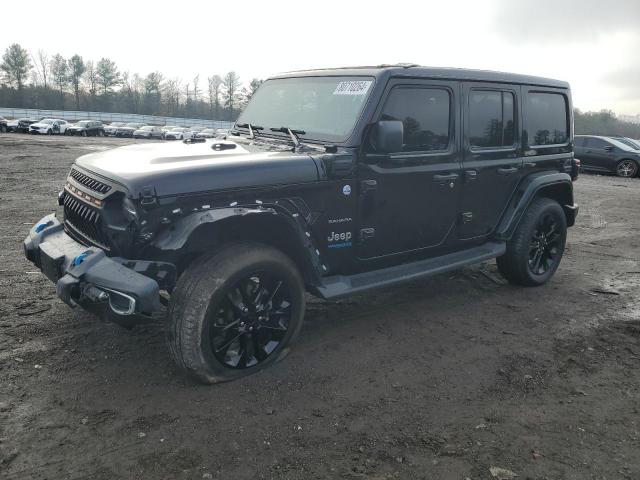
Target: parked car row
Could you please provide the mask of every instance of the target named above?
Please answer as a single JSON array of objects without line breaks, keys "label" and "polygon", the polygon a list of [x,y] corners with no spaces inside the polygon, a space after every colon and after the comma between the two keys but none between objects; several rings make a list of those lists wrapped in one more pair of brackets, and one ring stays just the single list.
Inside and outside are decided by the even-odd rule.
[{"label": "parked car row", "polygon": [[54,135],[103,136],[109,136],[133,138],[159,139],[174,140],[183,140],[191,138],[212,138],[224,136],[229,133],[227,129],[216,129],[197,127],[160,126],[147,125],[135,122],[128,123],[124,122],[115,122],[105,125],[100,121],[90,120],[82,120],[76,123],[70,123],[62,119],[44,118],[38,120],[30,118],[24,118],[8,120],[0,116],[0,132],[12,132]]},{"label": "parked car row", "polygon": [[613,137],[589,135],[575,135],[574,156],[580,160],[582,169],[596,172],[613,173],[622,177],[636,177],[640,171],[640,141],[624,137]]}]

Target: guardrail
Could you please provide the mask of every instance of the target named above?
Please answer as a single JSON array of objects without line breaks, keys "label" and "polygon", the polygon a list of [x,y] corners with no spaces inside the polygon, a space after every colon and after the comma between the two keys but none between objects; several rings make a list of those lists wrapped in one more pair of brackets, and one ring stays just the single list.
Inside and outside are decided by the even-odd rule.
[{"label": "guardrail", "polygon": [[167,125],[185,127],[226,128],[232,128],[233,122],[225,121],[158,116],[134,114],[101,112],[53,110],[29,109],[20,109],[0,107],[0,116],[14,119],[26,117],[40,119],[44,117],[57,118],[74,121],[83,120],[99,120],[105,122],[133,122],[149,124],[161,126]]}]

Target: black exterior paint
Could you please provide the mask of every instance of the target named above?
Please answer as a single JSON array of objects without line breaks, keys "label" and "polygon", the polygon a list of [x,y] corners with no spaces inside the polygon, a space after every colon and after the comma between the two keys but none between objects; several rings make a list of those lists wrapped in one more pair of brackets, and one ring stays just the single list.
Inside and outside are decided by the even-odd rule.
[{"label": "black exterior paint", "polygon": [[[339,143],[318,142],[301,135],[305,147],[293,152],[288,134],[263,131],[257,139],[248,139],[248,129],[236,127],[228,139],[195,144],[137,145],[81,157],[75,167],[113,187],[106,195],[99,194],[69,177],[68,184],[104,202],[101,207],[87,207],[99,211],[112,256],[177,264],[178,275],[187,262],[233,238],[272,242],[294,256],[303,272],[310,290],[320,294],[336,275],[351,275],[463,252],[490,243],[494,246],[468,261],[504,251],[499,242],[507,240],[532,197],[541,192],[558,200],[565,208],[570,225],[575,215],[571,179],[567,173],[573,158],[573,133],[563,145],[530,146],[527,122],[526,99],[530,91],[549,91],[566,96],[568,132],[573,132],[569,86],[565,82],[518,75],[480,71],[410,67],[369,67],[288,73],[277,78],[309,76],[365,76],[375,78],[369,98],[349,138]],[[368,136],[391,90],[400,87],[421,88],[434,86],[448,90],[451,99],[450,138],[446,151],[378,154],[369,147]],[[514,145],[492,149],[471,149],[467,133],[469,92],[475,88],[513,92],[516,108]],[[136,207],[139,216],[133,221],[122,214],[122,203],[126,197]],[[91,242],[76,235],[76,240],[91,247]],[[215,143],[223,143],[226,148],[215,148]]]},{"label": "black exterior paint", "polygon": [[640,150],[635,150],[630,146],[620,142],[614,138],[588,135],[576,136],[575,156],[580,159],[582,169],[610,173],[616,173],[616,167],[620,161],[629,159],[634,161],[640,166]]}]

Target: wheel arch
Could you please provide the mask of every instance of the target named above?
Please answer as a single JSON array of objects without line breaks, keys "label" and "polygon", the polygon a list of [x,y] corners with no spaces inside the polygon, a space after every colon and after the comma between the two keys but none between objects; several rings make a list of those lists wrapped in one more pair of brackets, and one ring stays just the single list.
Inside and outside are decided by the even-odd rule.
[{"label": "wheel arch", "polygon": [[276,248],[289,257],[295,263],[307,285],[317,284],[322,273],[322,265],[318,250],[312,241],[309,227],[301,215],[293,215],[278,208],[261,206],[260,208],[247,208],[239,207],[218,209],[203,213],[199,212],[186,216],[176,223],[171,231],[159,236],[154,243],[154,247],[173,258],[180,273],[197,258],[204,254],[218,250],[226,245],[244,242],[261,243]]},{"label": "wheel arch", "polygon": [[568,227],[573,226],[577,215],[578,207],[574,202],[572,179],[567,173],[545,173],[528,177],[520,184],[503,215],[496,232],[496,238],[503,240],[509,240],[515,231],[528,207],[535,198],[543,197],[552,199],[558,202],[564,211]]}]

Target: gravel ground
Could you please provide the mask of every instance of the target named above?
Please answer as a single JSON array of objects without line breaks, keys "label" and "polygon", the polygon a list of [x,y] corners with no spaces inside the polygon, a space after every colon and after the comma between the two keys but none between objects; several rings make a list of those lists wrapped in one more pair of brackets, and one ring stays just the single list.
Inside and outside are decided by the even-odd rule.
[{"label": "gravel ground", "polygon": [[160,323],[129,330],[100,322],[80,309],[72,310],[56,298],[54,287],[23,256],[21,243],[31,225],[55,208],[56,196],[73,160],[81,154],[124,144],[131,140],[37,137],[9,133],[0,136],[0,262],[0,477],[8,479],[256,479],[265,478],[472,479],[511,478],[509,470],[522,479],[640,479],[640,269],[639,260],[640,180],[582,175],[575,187],[581,210],[577,226],[570,230],[567,253],[555,278],[544,287],[525,289],[506,285],[493,263],[335,303],[311,302],[302,335],[292,353],[282,363],[246,379],[216,386],[201,386],[179,375],[169,359]]}]

